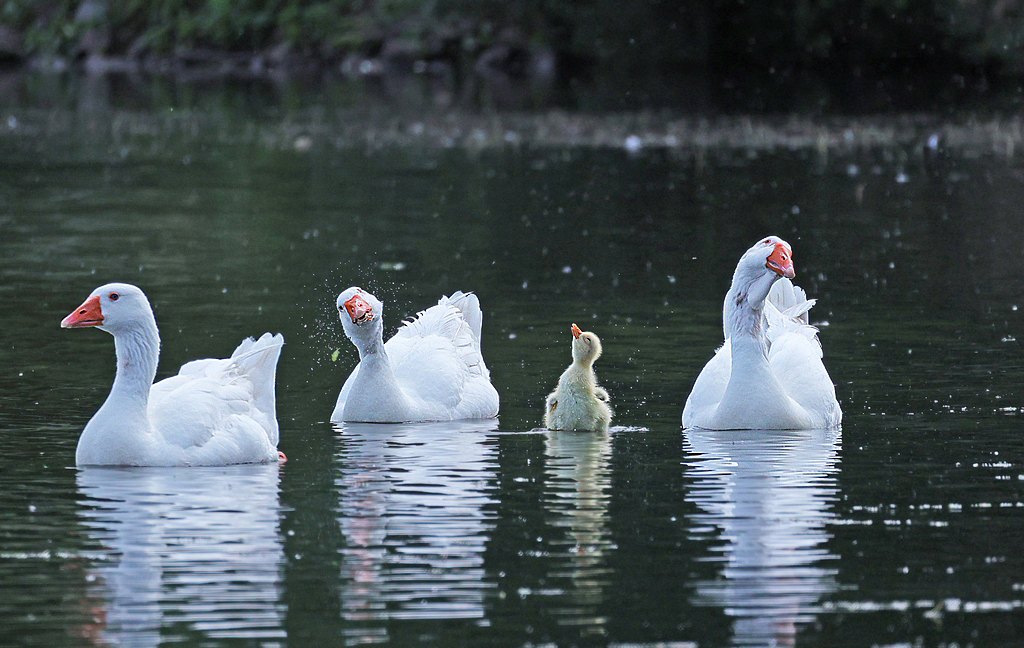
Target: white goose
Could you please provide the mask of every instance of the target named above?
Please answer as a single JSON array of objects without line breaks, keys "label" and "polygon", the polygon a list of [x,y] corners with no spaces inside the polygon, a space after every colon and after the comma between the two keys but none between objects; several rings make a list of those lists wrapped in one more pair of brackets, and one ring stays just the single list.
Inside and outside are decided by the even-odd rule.
[{"label": "white goose", "polygon": [[725,342],[700,373],[686,402],[682,416],[683,426],[710,429],[824,429],[839,427],[842,415],[833,384],[822,362],[822,352],[816,329],[808,324],[807,313],[815,302],[789,280],[794,276],[791,247],[779,237],[770,236],[756,243],[740,259],[724,302],[723,315]]},{"label": "white goose", "polygon": [[573,362],[561,375],[556,389],[546,398],[545,426],[552,430],[606,431],[612,418],[612,410],[608,403],[609,397],[605,389],[598,385],[593,365],[603,352],[599,337],[591,332],[582,332],[576,324],[572,324],[571,331],[573,336],[572,347]]},{"label": "white goose", "polygon": [[337,305],[345,333],[357,348],[360,360],[342,387],[331,421],[387,423],[438,421],[494,418],[498,413],[499,397],[490,380],[480,349],[482,314],[477,297],[471,293],[456,292],[450,297],[442,297],[437,304],[404,323],[385,344],[383,340],[383,305],[375,296],[357,287],[350,287],[338,296]]},{"label": "white goose", "polygon": [[83,430],[76,451],[77,465],[202,466],[271,462],[286,458],[276,448],[280,434],[276,417],[275,386],[276,367],[284,337],[265,333],[259,340],[245,339],[228,359],[203,359],[184,364],[177,375],[153,384],[159,357],[160,336],[148,298],[137,286],[115,282],[97,288],[84,303],[61,322],[61,328],[95,327],[114,335],[117,362],[116,375],[108,397]]}]

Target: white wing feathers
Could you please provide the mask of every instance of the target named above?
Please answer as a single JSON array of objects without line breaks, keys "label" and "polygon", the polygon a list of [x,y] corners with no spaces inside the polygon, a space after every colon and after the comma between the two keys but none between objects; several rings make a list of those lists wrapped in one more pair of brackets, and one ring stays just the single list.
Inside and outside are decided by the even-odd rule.
[{"label": "white wing feathers", "polygon": [[229,456],[275,447],[280,439],[276,416],[275,383],[276,365],[284,342],[283,336],[266,333],[258,341],[251,338],[242,341],[229,359],[201,359],[183,365],[178,374],[154,384],[150,393],[149,416],[154,426],[168,443],[186,450],[202,448],[203,456],[222,454]]},{"label": "white wing feathers", "polygon": [[449,297],[441,297],[437,305],[419,313],[414,319],[407,320],[385,346],[396,378],[407,395],[419,401],[419,407],[434,411],[429,416],[439,419],[494,416],[489,402],[493,397],[489,371],[481,354],[479,332],[482,328],[482,315],[477,297],[471,293],[458,292]]},{"label": "white wing feathers", "polygon": [[[440,355],[451,345],[469,375],[479,375],[489,379],[489,372],[483,360],[478,337],[482,328],[482,315],[477,297],[471,293],[456,292],[450,297],[441,297],[437,305],[419,313],[414,319],[407,319],[388,343],[388,353],[396,373],[400,373],[400,365],[409,364],[408,352],[415,350]],[[397,346],[394,351],[402,350],[403,357],[397,358],[391,347],[393,341],[404,338],[418,339],[414,344]],[[434,337],[440,338],[422,347],[424,341]],[[423,369],[421,365],[416,367],[417,372]]]},{"label": "white wing feathers", "polygon": [[781,278],[773,285],[765,302],[764,313],[768,323],[766,335],[769,345],[769,357],[772,357],[772,348],[784,335],[795,334],[813,343],[818,359],[822,356],[820,342],[817,337],[817,328],[809,325],[809,311],[817,300],[808,300],[803,289],[793,285],[789,279]]},{"label": "white wing feathers", "polygon": [[[448,302],[452,304],[461,311],[472,332],[475,339],[480,340],[482,331],[482,320],[483,316],[477,296],[471,292],[467,293],[457,291],[447,298]],[[445,298],[442,297],[440,304]]]}]

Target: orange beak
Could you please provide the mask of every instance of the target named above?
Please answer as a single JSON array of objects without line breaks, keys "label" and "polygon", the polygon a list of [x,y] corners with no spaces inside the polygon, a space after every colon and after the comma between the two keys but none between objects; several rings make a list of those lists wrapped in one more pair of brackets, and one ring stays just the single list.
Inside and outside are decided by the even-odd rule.
[{"label": "orange beak", "polygon": [[582,332],[580,328],[574,323],[571,326],[571,331],[574,338],[578,339],[580,336]]},{"label": "orange beak", "polygon": [[98,296],[94,296],[87,299],[81,306],[66,317],[61,322],[61,328],[82,328],[99,326],[103,324],[104,318],[102,313],[100,301]]},{"label": "orange beak", "polygon": [[795,278],[795,271],[792,262],[792,253],[784,244],[777,243],[771,255],[767,258],[766,267],[774,272],[781,277],[791,278]]},{"label": "orange beak", "polygon": [[353,323],[357,325],[361,325],[373,319],[373,311],[371,306],[361,297],[357,295],[352,297],[343,304]]}]

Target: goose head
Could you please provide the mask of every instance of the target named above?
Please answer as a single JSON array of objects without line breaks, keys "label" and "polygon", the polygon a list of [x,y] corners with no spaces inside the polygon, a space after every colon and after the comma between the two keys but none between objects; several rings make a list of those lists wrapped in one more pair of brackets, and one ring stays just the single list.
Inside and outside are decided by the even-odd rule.
[{"label": "goose head", "polygon": [[[776,236],[769,236],[756,243],[741,256],[735,271],[732,284],[733,288],[737,293],[733,298],[746,301],[756,307],[763,302],[775,281],[782,277],[793,278],[795,274],[792,259],[792,249],[788,243]],[[737,300],[736,306],[741,305]]]},{"label": "goose head", "polygon": [[584,366],[588,366],[598,359],[602,352],[602,348],[601,343],[597,335],[591,332],[584,332],[574,323],[571,327],[571,331],[573,336],[572,347],[572,355],[575,362]]},{"label": "goose head", "polygon": [[114,334],[148,325],[154,318],[150,304],[142,290],[133,285],[122,283],[109,283],[95,289],[87,299],[76,309],[61,321],[61,328],[84,328],[93,327]]},{"label": "goose head", "polygon": [[383,304],[373,295],[358,287],[350,287],[339,295],[336,302],[340,319],[347,336],[354,341],[371,339],[380,334],[382,324]]}]

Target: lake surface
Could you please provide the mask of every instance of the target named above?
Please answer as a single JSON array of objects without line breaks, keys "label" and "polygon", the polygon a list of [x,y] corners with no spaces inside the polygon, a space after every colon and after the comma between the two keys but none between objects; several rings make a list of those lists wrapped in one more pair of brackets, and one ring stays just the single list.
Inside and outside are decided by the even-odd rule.
[{"label": "lake surface", "polygon": [[[0,146],[0,431],[5,448],[0,487],[0,645],[110,645],[763,646],[1019,646],[1024,615],[1024,376],[1019,339],[1024,339],[1024,165],[1013,156],[924,149],[758,150],[737,148],[703,151],[514,145],[492,147],[354,146],[314,137],[291,148],[186,132],[163,133],[107,127],[89,115],[71,113],[62,134],[19,135],[33,117],[11,113]],[[58,323],[98,285],[113,280],[137,283],[152,300],[163,338],[160,378],[194,358],[227,356],[244,336],[281,331],[287,341],[278,370],[278,411],[286,465],[190,469],[75,469],[77,435],[106,396],[113,376],[113,340],[102,331],[61,330]],[[841,431],[730,433],[681,430],[680,414],[692,382],[721,340],[721,301],[740,253],[765,234],[779,234],[793,245],[798,283],[819,301],[812,312],[845,415]],[[387,331],[454,290],[475,290],[485,309],[483,351],[502,401],[499,421],[452,424],[331,426],[327,420],[356,355],[338,323],[333,299],[349,285],[360,285],[384,300]],[[606,436],[541,432],[543,400],[568,362],[572,322],[601,336],[605,351],[596,368],[616,407],[615,426]]]}]

